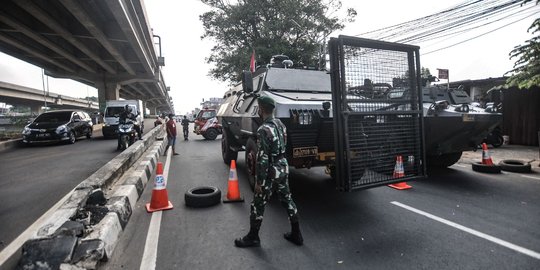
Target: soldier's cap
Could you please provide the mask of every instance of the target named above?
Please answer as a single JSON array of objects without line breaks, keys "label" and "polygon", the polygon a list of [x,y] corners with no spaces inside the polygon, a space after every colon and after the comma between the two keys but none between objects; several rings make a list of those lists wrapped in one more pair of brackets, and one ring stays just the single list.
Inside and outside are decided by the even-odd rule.
[{"label": "soldier's cap", "polygon": [[271,97],[265,96],[259,96],[261,97],[257,97],[259,98],[257,99],[260,104],[264,104],[269,105],[275,108],[275,102]]}]

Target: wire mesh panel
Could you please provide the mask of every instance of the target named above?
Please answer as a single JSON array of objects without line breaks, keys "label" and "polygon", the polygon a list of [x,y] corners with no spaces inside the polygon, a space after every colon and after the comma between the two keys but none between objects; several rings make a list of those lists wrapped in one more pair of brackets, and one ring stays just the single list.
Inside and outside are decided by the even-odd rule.
[{"label": "wire mesh panel", "polygon": [[334,134],[335,138],[337,185],[338,189],[346,191],[411,180],[425,176],[423,128],[421,100],[418,47],[414,46],[341,36],[330,40],[329,44],[330,52],[334,121]]}]

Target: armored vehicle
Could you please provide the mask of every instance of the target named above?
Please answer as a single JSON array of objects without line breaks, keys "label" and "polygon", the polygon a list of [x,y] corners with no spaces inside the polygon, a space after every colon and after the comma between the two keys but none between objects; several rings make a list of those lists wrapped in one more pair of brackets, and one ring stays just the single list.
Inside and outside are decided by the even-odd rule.
[{"label": "armored vehicle", "polygon": [[489,133],[502,123],[502,114],[498,106],[489,107],[485,109],[478,106],[474,106],[472,100],[464,90],[460,87],[452,89],[439,85],[427,87],[423,88],[423,110],[425,126],[427,164],[431,167],[447,167],[457,162],[460,158],[463,151],[472,150],[476,150],[477,147]]},{"label": "armored vehicle", "polygon": [[[245,158],[250,176],[253,175],[256,155],[256,130],[262,122],[257,113],[258,109],[256,98],[261,95],[265,95],[274,99],[276,103],[275,116],[281,120],[287,128],[288,138],[287,154],[291,166],[298,168],[307,168],[332,164],[334,156],[333,125],[330,109],[331,94],[330,83],[330,75],[323,71],[296,69],[289,69],[274,62],[272,66],[260,68],[252,75],[248,72],[244,73],[244,83],[239,84],[225,93],[223,101],[217,115],[223,131],[222,138],[222,153],[224,162],[229,165],[231,160],[236,159],[239,151],[245,151]],[[253,89],[248,88],[246,81],[253,81]],[[252,176],[249,183],[254,184]]]},{"label": "armored vehicle", "polygon": [[[245,151],[245,159],[250,185],[254,185],[254,171],[256,159],[256,130],[262,122],[258,115],[257,97],[262,95],[272,97],[276,103],[274,116],[282,121],[287,129],[287,156],[290,166],[297,168],[310,168],[316,166],[326,166],[326,171],[335,180],[336,190],[348,191],[421,178],[425,175],[422,129],[422,116],[420,108],[420,89],[416,82],[419,68],[414,61],[418,54],[418,47],[394,43],[385,43],[357,38],[339,37],[331,54],[331,72],[316,70],[291,68],[292,62],[284,55],[276,55],[267,66],[258,68],[254,73],[244,72],[240,83],[226,92],[217,115],[223,128],[222,143],[222,156],[226,164],[237,158],[239,151]],[[404,96],[399,99],[371,98],[360,96],[356,90],[372,75],[390,82],[396,71],[400,74],[411,74],[409,91],[416,94]],[[381,60],[381,54],[365,55],[364,51],[389,53],[393,64],[397,64],[392,72],[387,74],[375,63],[371,65],[358,65],[359,56]],[[401,165],[403,172],[395,176],[397,165]]]},{"label": "armored vehicle", "polygon": [[[423,112],[425,127],[424,133],[425,135],[426,157],[428,167],[447,167],[452,165],[460,159],[463,151],[476,150],[477,146],[482,142],[484,138],[502,122],[502,114],[499,106],[491,106],[486,108],[482,108],[476,105],[462,87],[454,88],[449,88],[444,85],[430,85],[429,81],[424,81],[422,89],[423,101]],[[406,83],[396,78],[393,85],[385,86],[384,90],[380,91],[390,99],[402,98],[403,95],[409,95]],[[367,96],[372,95],[369,91],[363,95]]]},{"label": "armored vehicle", "polygon": [[500,113],[487,111],[470,105],[471,100],[462,89],[444,89],[436,86],[422,87],[419,62],[419,47],[343,36],[329,40],[331,72],[317,70],[291,69],[292,63],[285,55],[274,56],[270,64],[257,69],[254,73],[244,72],[242,82],[226,92],[217,115],[223,128],[222,143],[222,157],[226,164],[237,157],[239,151],[244,151],[250,184],[254,185],[254,171],[256,159],[256,131],[260,124],[256,97],[264,95],[272,98],[276,101],[275,115],[287,126],[287,157],[290,165],[296,168],[309,168],[315,166],[327,166],[326,172],[334,178],[337,190],[348,191],[421,178],[426,175],[426,164],[434,166],[450,166],[459,160],[462,151],[474,148],[490,130],[496,126],[501,118]]}]

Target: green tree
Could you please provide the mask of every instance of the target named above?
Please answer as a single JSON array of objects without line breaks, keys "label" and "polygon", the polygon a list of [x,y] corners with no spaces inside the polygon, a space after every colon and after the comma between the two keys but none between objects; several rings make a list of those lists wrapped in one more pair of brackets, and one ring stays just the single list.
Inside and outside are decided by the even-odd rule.
[{"label": "green tree", "polygon": [[242,70],[249,70],[250,57],[254,50],[256,54],[256,61],[261,64],[269,61],[272,55],[283,54],[288,56],[295,62],[295,66],[302,66],[315,67],[319,65],[318,55],[326,38],[330,33],[344,28],[344,23],[354,21],[356,14],[355,9],[348,9],[343,17],[339,12],[342,7],[341,1],[337,0],[238,0],[235,5],[223,0],[200,0],[212,9],[200,16],[205,31],[201,38],[214,39],[215,45],[206,61],[215,66],[210,70],[209,75],[219,80],[233,82],[239,80]]},{"label": "green tree", "polygon": [[[540,18],[537,18],[528,29],[527,32],[531,32],[534,36],[529,40],[525,41],[525,44],[516,46],[510,53],[510,59],[517,58],[515,63],[513,69],[508,72],[512,75],[507,81],[507,86],[517,86],[520,88],[529,88],[535,85],[540,87]],[[523,3],[524,4],[533,0],[525,0]],[[540,0],[536,0],[536,5],[540,4]]]}]

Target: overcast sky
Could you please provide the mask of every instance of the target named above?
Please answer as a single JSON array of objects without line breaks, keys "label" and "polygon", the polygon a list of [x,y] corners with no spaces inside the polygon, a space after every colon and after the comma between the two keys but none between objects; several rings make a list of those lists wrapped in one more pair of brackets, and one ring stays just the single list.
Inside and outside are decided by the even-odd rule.
[{"label": "overcast sky", "polygon": [[[177,113],[182,114],[199,106],[203,98],[221,97],[228,88],[227,84],[213,80],[207,76],[210,66],[203,60],[209,54],[213,41],[200,39],[203,29],[198,16],[209,9],[197,0],[172,1],[168,0],[146,0],[145,4],[149,22],[154,31],[162,40],[162,50],[166,65],[163,69],[166,84],[171,87],[171,92]],[[517,45],[532,37],[526,30],[537,16],[534,16],[476,39],[438,52],[424,55],[424,53],[463,39],[447,40],[433,46],[421,45],[420,53],[422,66],[430,69],[432,74],[436,75],[436,68],[450,69],[450,80],[482,79],[492,77],[499,77],[512,68],[514,61],[508,59],[508,53]],[[342,31],[331,35],[333,38],[340,34],[355,35],[432,14],[465,1],[461,0],[435,1],[431,0],[411,0],[407,1],[385,0],[370,1],[342,0],[344,8],[353,7],[358,13],[356,20]],[[38,89],[43,89],[41,69],[4,54],[0,52],[0,81],[8,82]],[[97,96],[97,89],[70,80],[49,78],[50,92],[76,97]],[[470,35],[477,35],[491,30],[486,28]]]}]

